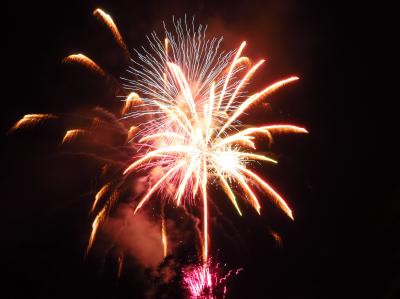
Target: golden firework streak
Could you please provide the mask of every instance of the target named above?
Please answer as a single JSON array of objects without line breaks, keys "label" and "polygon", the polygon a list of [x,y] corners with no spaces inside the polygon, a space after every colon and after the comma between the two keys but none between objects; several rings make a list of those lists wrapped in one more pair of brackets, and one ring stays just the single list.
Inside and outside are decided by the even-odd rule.
[{"label": "golden firework streak", "polygon": [[168,243],[166,227],[165,214],[165,207],[163,202],[161,205],[161,225],[162,239],[163,253],[164,259],[167,255],[168,251]]},{"label": "golden firework streak", "polygon": [[49,114],[28,114],[24,116],[23,117],[23,118],[16,122],[14,125],[10,130],[10,132],[18,129],[36,125],[41,122],[48,119],[52,119],[57,118],[55,115]]},{"label": "golden firework streak", "polygon": [[72,63],[72,62],[81,64],[96,73],[100,74],[100,75],[105,77],[106,75],[105,71],[91,59],[85,55],[80,53],[76,54],[72,54],[63,59],[63,62],[68,63]]},{"label": "golden firework streak", "polygon": [[103,22],[110,30],[112,33],[115,40],[118,44],[123,50],[127,58],[131,57],[130,56],[129,52],[123,39],[118,29],[111,16],[103,11],[102,9],[98,8],[93,11],[93,15]]}]

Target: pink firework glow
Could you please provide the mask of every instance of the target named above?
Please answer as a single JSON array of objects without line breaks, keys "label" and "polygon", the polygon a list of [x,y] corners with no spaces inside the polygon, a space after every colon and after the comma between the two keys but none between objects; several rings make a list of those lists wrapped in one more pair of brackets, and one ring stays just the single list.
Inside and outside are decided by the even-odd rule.
[{"label": "pink firework glow", "polygon": [[188,267],[183,270],[183,282],[184,286],[188,293],[190,299],[220,299],[225,298],[227,291],[227,287],[226,285],[229,279],[233,275],[237,275],[243,269],[231,270],[224,274],[223,269],[220,264],[213,265],[210,258],[207,263]]}]

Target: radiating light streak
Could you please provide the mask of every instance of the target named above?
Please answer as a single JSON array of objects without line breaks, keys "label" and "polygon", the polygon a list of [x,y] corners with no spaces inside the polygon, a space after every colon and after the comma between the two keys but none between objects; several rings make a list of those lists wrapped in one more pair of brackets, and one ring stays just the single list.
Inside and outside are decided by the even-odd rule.
[{"label": "radiating light streak", "polygon": [[262,60],[260,61],[250,69],[240,82],[238,86],[236,88],[234,92],[228,102],[224,110],[224,112],[227,112],[230,107],[230,106],[235,99],[241,89],[244,85],[251,77],[256,71],[265,61],[266,60]]},{"label": "radiating light streak", "polygon": [[294,76],[288,78],[287,79],[281,80],[267,87],[263,90],[262,91],[257,93],[250,97],[237,108],[234,113],[228,120],[220,130],[217,136],[218,136],[223,132],[247,109],[253,104],[257,101],[268,95],[283,86],[293,81],[295,81],[299,79],[298,77]]},{"label": "radiating light streak", "polygon": [[228,74],[226,78],[221,92],[219,98],[217,107],[218,111],[220,107],[222,102],[225,95],[226,90],[232,75],[232,73],[237,63],[242,51],[246,45],[246,43],[247,42],[243,41],[240,46],[231,64],[230,65]]}]

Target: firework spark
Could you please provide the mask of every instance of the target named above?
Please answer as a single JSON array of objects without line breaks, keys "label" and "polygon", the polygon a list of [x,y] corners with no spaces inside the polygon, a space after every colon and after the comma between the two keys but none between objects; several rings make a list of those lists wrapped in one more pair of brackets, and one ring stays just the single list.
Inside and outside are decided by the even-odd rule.
[{"label": "firework spark", "polygon": [[163,203],[162,202],[161,209],[161,227],[162,241],[163,251],[164,259],[167,255],[168,251],[168,242],[166,225],[165,216],[165,207]]}]

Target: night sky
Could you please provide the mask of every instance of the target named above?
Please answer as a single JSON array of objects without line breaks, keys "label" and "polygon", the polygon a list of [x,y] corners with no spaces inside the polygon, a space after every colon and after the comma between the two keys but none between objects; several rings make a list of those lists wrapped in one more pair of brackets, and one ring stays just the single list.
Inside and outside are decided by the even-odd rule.
[{"label": "night sky", "polygon": [[[3,74],[1,132],[3,138],[2,155],[2,244],[1,267],[4,298],[144,298],[145,289],[156,282],[149,281],[144,271],[132,259],[120,281],[115,278],[115,261],[113,256],[83,258],[92,223],[88,212],[93,195],[98,185],[96,164],[85,157],[65,154],[59,143],[63,131],[70,126],[75,114],[98,105],[114,112],[119,107],[113,90],[99,78],[80,67],[62,64],[62,59],[69,54],[81,52],[91,57],[116,78],[126,75],[127,64],[109,32],[91,15],[94,8],[101,7],[113,17],[130,50],[145,44],[145,35],[161,28],[161,21],[170,21],[172,16],[195,15],[198,22],[209,25],[209,35],[224,35],[223,49],[237,48],[242,40],[247,40],[246,55],[258,59],[267,57],[267,64],[254,81],[256,87],[292,74],[298,75],[301,80],[273,95],[269,114],[255,112],[254,120],[277,122],[284,121],[304,125],[311,133],[307,135],[278,137],[271,150],[278,155],[280,164],[272,169],[267,168],[262,171],[285,197],[293,209],[296,220],[291,221],[265,200],[265,214],[258,216],[248,208],[242,218],[238,217],[229,205],[222,204],[225,220],[212,223],[212,254],[232,269],[243,267],[244,271],[230,281],[227,298],[312,299],[361,298],[400,299],[400,221],[400,212],[398,175],[393,175],[395,149],[389,141],[397,136],[392,133],[395,120],[390,97],[382,93],[373,99],[361,97],[361,90],[370,88],[360,75],[383,76],[381,72],[369,72],[368,63],[361,56],[361,36],[369,35],[371,43],[379,43],[378,33],[364,26],[358,4],[299,1],[100,1],[73,1],[42,2],[26,5],[18,2],[7,6],[2,20]],[[7,134],[8,129],[26,113],[60,113],[70,121],[50,121],[37,127]],[[172,284],[159,291],[157,298],[179,298],[178,284]],[[283,240],[283,247],[276,246],[270,234],[271,229],[278,232]]]}]

